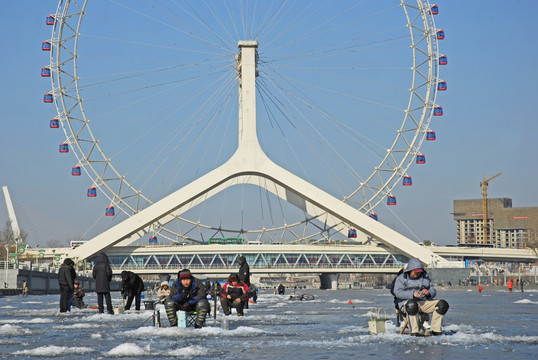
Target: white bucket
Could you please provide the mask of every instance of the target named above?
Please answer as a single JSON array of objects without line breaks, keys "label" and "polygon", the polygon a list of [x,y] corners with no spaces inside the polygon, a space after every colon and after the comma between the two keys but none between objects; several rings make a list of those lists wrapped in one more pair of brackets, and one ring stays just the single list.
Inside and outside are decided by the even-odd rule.
[{"label": "white bucket", "polygon": [[377,310],[374,317],[374,312],[372,308],[371,317],[368,321],[368,325],[370,334],[375,334],[384,333],[386,329],[385,328],[385,322],[388,320],[386,314],[385,310],[383,310],[384,314],[384,317],[381,317],[380,314],[381,309],[377,309]]}]

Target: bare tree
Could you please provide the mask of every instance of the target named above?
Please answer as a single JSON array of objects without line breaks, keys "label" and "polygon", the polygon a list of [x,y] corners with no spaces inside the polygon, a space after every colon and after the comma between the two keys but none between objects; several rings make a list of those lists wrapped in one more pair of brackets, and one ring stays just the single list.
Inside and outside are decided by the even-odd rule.
[{"label": "bare tree", "polygon": [[[0,245],[1,247],[0,252],[2,260],[7,260],[8,256],[5,246],[6,244],[10,247],[15,247],[15,237],[11,225],[11,221],[7,220],[5,224],[3,229],[0,230]],[[20,236],[24,244],[28,236],[28,235],[24,230],[20,230]],[[17,250],[11,250],[13,252]]]}]

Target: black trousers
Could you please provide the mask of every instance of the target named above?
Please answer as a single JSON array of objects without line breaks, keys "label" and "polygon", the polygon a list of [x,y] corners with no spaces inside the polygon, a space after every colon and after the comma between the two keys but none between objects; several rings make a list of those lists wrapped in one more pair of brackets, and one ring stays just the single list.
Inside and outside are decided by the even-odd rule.
[{"label": "black trousers", "polygon": [[243,315],[243,311],[245,304],[245,302],[241,301],[237,302],[233,301],[233,300],[222,297],[221,296],[220,300],[223,311],[226,316],[231,314],[231,308],[235,308],[238,315]]},{"label": "black trousers", "polygon": [[104,313],[103,297],[104,297],[106,302],[107,308],[107,313],[109,314],[113,314],[113,310],[110,293],[108,292],[106,293],[97,293],[97,297],[99,313]]},{"label": "black trousers", "polygon": [[67,312],[68,310],[68,305],[70,296],[72,291],[70,287],[67,285],[60,285],[60,312]]},{"label": "black trousers", "polygon": [[134,298],[135,300],[135,308],[136,310],[140,310],[141,302],[141,293],[137,293],[129,292],[129,293],[126,305],[125,306],[125,310],[129,310],[133,301]]}]

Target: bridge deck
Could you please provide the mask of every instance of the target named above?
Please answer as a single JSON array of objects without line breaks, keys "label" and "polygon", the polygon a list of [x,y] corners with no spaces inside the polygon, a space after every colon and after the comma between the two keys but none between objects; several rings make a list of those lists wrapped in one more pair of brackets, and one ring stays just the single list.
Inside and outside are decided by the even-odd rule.
[{"label": "bridge deck", "polygon": [[[188,268],[197,273],[225,275],[237,270],[237,258],[242,255],[246,257],[252,273],[395,273],[407,263],[408,257],[386,246],[356,245],[187,245],[183,246],[112,247],[106,250],[115,274],[127,269],[142,274],[176,273],[179,269]],[[495,262],[534,262],[537,258],[533,251],[524,249],[467,248],[457,247],[440,247],[434,246],[429,248],[450,261],[436,264],[440,268],[460,268],[465,266],[464,261],[468,259]],[[51,258],[65,252],[69,249],[56,249],[53,254],[50,248],[45,253]]]}]

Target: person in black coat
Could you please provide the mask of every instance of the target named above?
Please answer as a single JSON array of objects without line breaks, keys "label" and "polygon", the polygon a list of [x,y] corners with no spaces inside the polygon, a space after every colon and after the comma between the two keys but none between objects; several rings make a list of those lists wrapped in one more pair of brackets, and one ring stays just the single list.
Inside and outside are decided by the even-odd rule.
[{"label": "person in black coat", "polygon": [[[250,278],[250,268],[244,256],[240,256],[238,259],[238,263],[240,264],[238,275],[239,280],[243,282],[248,285],[249,289],[249,297],[252,297],[254,304],[257,300],[257,296],[256,289],[251,285]],[[245,304],[245,308],[248,308],[248,300]]]},{"label": "person in black coat", "polygon": [[140,311],[141,299],[141,295],[144,290],[144,284],[142,279],[136,274],[130,271],[122,271],[121,275],[122,279],[121,287],[121,291],[123,298],[128,297],[127,302],[125,306],[125,310],[129,310],[134,298],[135,300],[135,309]]},{"label": "person in black coat", "polygon": [[72,299],[72,295],[74,290],[74,282],[76,277],[76,273],[73,268],[74,262],[70,258],[66,258],[60,267],[58,273],[58,280],[60,288],[60,312],[67,312],[70,308],[69,300]]},{"label": "person in black coat", "polygon": [[97,264],[94,266],[92,274],[94,279],[96,280],[95,285],[95,291],[97,294],[98,305],[99,313],[104,313],[103,298],[104,297],[106,302],[108,314],[113,314],[113,311],[110,293],[110,282],[112,279],[112,271],[110,265],[109,259],[105,253],[100,253]]}]

